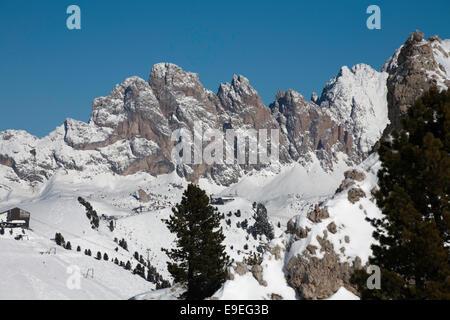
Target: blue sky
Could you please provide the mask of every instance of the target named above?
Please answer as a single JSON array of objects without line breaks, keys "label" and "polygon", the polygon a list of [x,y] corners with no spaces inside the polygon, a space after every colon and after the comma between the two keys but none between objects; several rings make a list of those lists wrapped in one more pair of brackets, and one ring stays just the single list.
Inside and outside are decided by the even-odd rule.
[{"label": "blue sky", "polygon": [[[428,36],[437,34],[444,38],[450,38],[450,0],[422,1],[368,1],[362,0],[322,1],[244,1],[188,1],[162,1],[44,0],[40,1],[0,0],[0,131],[7,129],[24,129],[42,138],[69,117],[84,121],[90,118],[92,98],[107,95],[113,87],[127,77],[137,75],[147,80],[153,63],[172,62],[186,70],[198,73],[205,87],[215,92],[221,82],[229,82],[235,73],[247,76],[266,104],[272,102],[277,91],[292,88],[309,98],[313,91],[320,93],[325,83],[337,73],[342,65],[350,66],[363,62],[379,69],[384,62],[406,39],[411,32],[418,28]],[[71,30],[66,29],[66,9],[71,3],[81,7],[82,30]],[[366,29],[366,9],[371,3],[381,7],[381,30]]]}]

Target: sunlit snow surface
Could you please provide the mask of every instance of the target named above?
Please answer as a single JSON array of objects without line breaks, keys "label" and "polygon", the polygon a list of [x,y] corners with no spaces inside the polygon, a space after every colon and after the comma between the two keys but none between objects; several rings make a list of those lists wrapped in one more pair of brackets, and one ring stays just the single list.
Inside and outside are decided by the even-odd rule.
[{"label": "sunlit snow surface", "polygon": [[[170,217],[172,206],[179,201],[188,182],[173,173],[156,177],[143,173],[127,176],[100,173],[87,176],[81,172],[70,170],[60,170],[45,184],[32,187],[21,181],[5,181],[12,173],[10,168],[0,165],[0,170],[3,178],[0,190],[0,212],[17,206],[31,212],[30,229],[25,240],[18,241],[7,231],[5,235],[0,237],[0,287],[10,286],[14,290],[0,290],[0,299],[27,297],[33,299],[120,299],[129,298],[154,289],[154,285],[108,261],[100,261],[84,255],[84,249],[91,249],[94,257],[98,251],[108,254],[110,260],[116,258],[125,262],[129,259],[134,267],[138,262],[131,257],[136,250],[147,259],[147,250],[151,262],[166,279],[171,279],[166,267],[167,256],[160,250],[171,246],[174,238],[161,220]],[[218,186],[204,179],[198,184],[210,194],[233,194],[235,200],[217,208],[231,221],[231,226],[222,223],[226,237],[225,243],[228,254],[236,261],[240,261],[259,245],[245,230],[236,227],[236,223],[248,218],[249,226],[253,224],[252,201],[263,201],[268,209],[269,216],[275,228],[276,242],[283,239],[287,221],[294,216],[308,211],[320,199],[325,199],[337,186],[342,177],[342,172],[348,168],[343,161],[336,165],[336,170],[333,174],[325,173],[316,162],[305,168],[297,164],[254,172],[243,178],[241,182],[228,188]],[[269,286],[258,291],[250,290],[255,283],[246,276],[226,284],[217,297],[230,298],[230,290],[242,286],[239,297],[243,299],[254,298],[266,298],[269,293],[279,292],[286,299],[295,299],[295,291],[286,284],[283,271],[284,261],[266,260],[264,264],[264,276]],[[116,229],[111,233],[107,221],[102,220],[98,231],[91,228],[84,209],[76,200],[80,195],[90,202],[98,214],[116,218]],[[66,284],[68,278],[67,267],[77,265],[84,274],[89,269],[94,269],[94,279],[81,279],[81,290],[70,290]],[[60,232],[72,246],[71,252],[56,246],[53,239],[56,232]],[[151,199],[149,203],[141,204],[134,195],[141,188],[149,194]],[[127,240],[129,251],[123,250],[114,242],[114,238]],[[40,255],[45,251],[57,247],[56,255]],[[142,205],[142,212],[132,211]],[[241,217],[234,214],[239,208]],[[81,247],[81,252],[76,252],[77,245]],[[248,244],[248,249],[244,250],[244,244]],[[276,227],[279,221],[282,228]]]}]

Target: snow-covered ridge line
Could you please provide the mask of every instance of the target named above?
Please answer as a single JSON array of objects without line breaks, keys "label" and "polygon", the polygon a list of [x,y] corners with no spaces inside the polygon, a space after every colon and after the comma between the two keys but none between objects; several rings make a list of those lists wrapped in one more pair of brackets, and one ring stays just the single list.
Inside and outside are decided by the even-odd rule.
[{"label": "snow-covered ridge line", "polygon": [[346,67],[326,85],[320,99],[320,106],[311,101],[305,101],[301,95],[295,91],[279,92],[274,103],[267,109],[246,77],[234,75],[231,83],[220,85],[218,93],[214,94],[203,87],[197,74],[186,72],[174,64],[161,63],[154,66],[148,82],[138,77],[130,77],[114,88],[108,96],[95,99],[89,123],[68,119],[52,133],[40,139],[21,131],[8,130],[0,133],[0,163],[12,168],[18,179],[39,183],[49,179],[58,169],[77,170],[92,174],[111,172],[123,175],[144,171],[156,175],[169,173],[175,171],[192,182],[204,177],[226,186],[234,183],[249,170],[255,168],[235,165],[225,168],[216,165],[206,166],[176,165],[171,158],[172,147],[171,132],[182,127],[192,129],[194,123],[201,122],[204,130],[211,128],[280,129],[280,164],[296,162],[311,163],[311,154],[315,154],[325,171],[332,171],[338,160],[337,153],[346,154],[349,164],[355,164],[363,159],[388,123],[386,105],[385,73],[380,73],[365,65],[356,65],[350,70]]}]

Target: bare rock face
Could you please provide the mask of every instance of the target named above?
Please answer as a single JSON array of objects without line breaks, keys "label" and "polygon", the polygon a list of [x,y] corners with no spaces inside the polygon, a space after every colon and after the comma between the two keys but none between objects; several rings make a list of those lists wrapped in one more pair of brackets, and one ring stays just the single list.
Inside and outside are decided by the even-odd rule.
[{"label": "bare rock face", "polygon": [[278,294],[272,293],[271,296],[271,300],[283,300],[283,297],[282,296]]},{"label": "bare rock face", "polygon": [[383,68],[389,75],[387,82],[388,94],[387,93],[389,117],[391,124],[385,133],[401,129],[401,118],[405,116],[407,111],[421,94],[432,86],[443,87],[450,87],[450,75],[447,70],[438,63],[439,58],[449,59],[449,53],[442,44],[440,38],[436,36],[430,38],[426,41],[422,32],[417,30],[411,34],[404,45],[388,60]]},{"label": "bare rock face", "polygon": [[272,115],[277,121],[284,137],[287,148],[281,150],[280,155],[284,159],[291,159],[295,161],[304,160],[309,151],[314,151],[325,167],[332,167],[333,160],[332,153],[332,149],[341,151],[347,153],[351,153],[352,143],[350,135],[336,122],[328,112],[313,102],[305,100],[302,95],[292,90],[282,92],[278,92],[274,103],[270,105]]},{"label": "bare rock face", "polygon": [[349,265],[347,262],[341,263],[338,256],[335,252],[332,244],[326,239],[320,238],[321,251],[325,253],[321,259],[312,255],[311,251],[305,251],[302,255],[298,255],[291,258],[287,265],[286,269],[288,273],[288,282],[297,292],[302,299],[322,299],[330,297],[333,294],[342,286],[354,292],[355,290],[350,283],[350,278],[354,269],[354,265]]},{"label": "bare rock face", "polygon": [[311,229],[307,227],[305,227],[298,225],[297,224],[294,220],[289,220],[287,226],[286,234],[287,233],[296,235],[297,240],[298,239],[302,239],[307,237],[309,231],[311,231]]},{"label": "bare rock face", "polygon": [[[263,165],[238,165],[176,164],[171,157],[175,142],[171,138],[173,132],[183,127],[193,133],[194,123],[201,123],[202,130],[213,129],[257,129],[278,129],[280,146],[279,151],[280,163],[302,162],[307,163],[312,160],[312,155],[316,156],[325,170],[332,170],[338,151],[348,155],[349,163],[361,161],[367,153],[354,141],[362,131],[349,132],[349,127],[336,111],[352,100],[357,93],[350,91],[356,78],[369,71],[368,79],[377,78],[380,74],[364,66],[363,74],[358,75],[358,71],[339,74],[328,84],[320,99],[316,96],[315,101],[327,106],[320,106],[312,101],[305,101],[302,95],[292,90],[277,93],[275,101],[269,107],[265,106],[247,78],[236,74],[230,83],[221,84],[216,94],[204,88],[197,74],[185,71],[172,63],[160,63],[153,66],[148,82],[136,76],[129,78],[114,87],[108,96],[95,98],[89,123],[69,119],[52,134],[41,140],[17,131],[6,132],[0,135],[0,144],[6,146],[0,149],[0,164],[11,167],[20,179],[41,182],[51,177],[58,168],[83,171],[88,170],[111,172],[122,175],[128,175],[143,171],[156,175],[176,172],[190,181],[196,182],[201,177],[209,178],[222,185],[234,184],[247,170],[260,169]],[[335,100],[336,87],[341,91],[349,91],[345,100]],[[19,156],[17,151],[24,142],[27,146]],[[209,143],[204,141],[203,148]],[[355,126],[364,126],[361,122]],[[359,108],[357,114],[363,110]],[[44,149],[39,146],[45,144]]]},{"label": "bare rock face", "polygon": [[347,179],[349,179],[360,182],[364,180],[366,177],[366,175],[362,172],[355,169],[351,170],[344,172],[344,177]]},{"label": "bare rock face", "polygon": [[334,222],[330,222],[332,223],[328,224],[327,229],[330,233],[335,234],[337,231],[337,227],[335,223]]},{"label": "bare rock face", "polygon": [[241,262],[237,262],[236,265],[235,267],[234,265],[234,269],[237,274],[241,276],[247,273],[248,271],[248,269],[246,265]]},{"label": "bare rock face", "polygon": [[261,286],[267,286],[267,282],[263,279],[263,270],[262,266],[258,265],[254,265],[251,270],[253,276],[258,282]]},{"label": "bare rock face", "polygon": [[[153,66],[148,82],[138,77],[130,77],[114,87],[108,96],[96,98],[93,102],[92,111],[89,123],[68,119],[47,137],[39,139],[22,131],[11,130],[0,132],[0,164],[11,168],[19,180],[38,183],[48,180],[59,169],[101,172],[111,172],[125,176],[141,171],[156,175],[174,172],[195,183],[202,176],[222,185],[229,185],[238,181],[243,174],[253,169],[259,170],[264,165],[238,165],[176,164],[171,157],[174,143],[171,139],[172,131],[183,128],[193,132],[194,123],[200,122],[203,130],[212,129],[279,129],[279,161],[283,164],[297,162],[308,164],[316,157],[325,171],[331,171],[339,156],[345,155],[345,161],[350,165],[360,163],[369,153],[384,132],[399,128],[400,119],[418,96],[433,84],[442,88],[450,86],[449,49],[447,41],[435,36],[425,40],[423,34],[417,31],[411,35],[403,46],[387,61],[381,73],[367,65],[359,64],[351,68],[342,67],[335,77],[326,84],[320,97],[315,94],[310,101],[306,101],[301,94],[293,90],[281,91],[276,94],[275,101],[266,107],[248,79],[240,75],[234,75],[230,83],[221,84],[216,94],[204,88],[198,74],[185,71],[171,63],[160,63]],[[359,176],[347,179],[357,181]],[[385,130],[390,120],[391,125]],[[341,186],[348,188],[349,184]]]},{"label": "bare rock face", "polygon": [[140,202],[144,203],[148,203],[150,201],[150,197],[143,189],[139,189],[138,192],[138,198]]},{"label": "bare rock face", "polygon": [[362,189],[358,188],[353,188],[348,191],[348,200],[353,204],[359,201],[361,198],[366,197],[366,195],[364,191]]},{"label": "bare rock face", "polygon": [[307,227],[303,228],[299,226],[298,226],[296,231],[296,235],[298,239],[302,239],[307,237],[308,236],[308,232],[312,230],[311,229]]},{"label": "bare rock face", "polygon": [[328,208],[321,208],[318,206],[316,206],[315,209],[307,214],[308,219],[315,223],[319,223],[324,219],[330,218],[329,217],[329,215]]},{"label": "bare rock face", "polygon": [[296,229],[296,225],[295,221],[291,219],[292,220],[289,220],[287,224],[287,228],[286,233],[293,234],[294,234]]},{"label": "bare rock face", "polygon": [[280,246],[276,245],[276,246],[270,249],[271,254],[274,256],[275,260],[280,260],[281,258],[281,250]]}]

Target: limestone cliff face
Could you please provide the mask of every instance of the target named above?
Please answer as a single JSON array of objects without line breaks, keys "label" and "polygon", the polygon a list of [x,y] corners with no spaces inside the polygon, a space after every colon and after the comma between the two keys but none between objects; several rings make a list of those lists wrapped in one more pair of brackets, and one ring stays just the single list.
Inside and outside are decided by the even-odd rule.
[{"label": "limestone cliff face", "polygon": [[422,91],[434,84],[445,88],[449,85],[450,73],[450,41],[433,37],[425,41],[421,32],[415,32],[397,52],[389,59],[381,72],[377,72],[368,65],[360,64],[350,68],[342,67],[336,76],[326,84],[320,97],[314,94],[311,101],[306,101],[301,94],[293,90],[278,92],[273,103],[266,107],[248,79],[241,75],[234,75],[230,83],[220,84],[217,94],[204,88],[197,74],[185,71],[171,63],[160,63],[153,66],[148,81],[137,77],[128,78],[114,88],[108,96],[95,99],[89,123],[68,119],[46,138],[39,139],[21,131],[10,130],[0,133],[0,164],[11,167],[20,179],[31,181],[40,181],[50,178],[58,168],[85,171],[111,171],[118,174],[127,175],[142,171],[157,175],[175,171],[189,180],[196,181],[201,177],[209,178],[220,184],[227,185],[237,181],[248,170],[259,169],[264,165],[209,165],[205,164],[187,165],[176,165],[171,155],[175,143],[170,138],[174,130],[184,128],[193,131],[194,123],[201,123],[203,131],[214,128],[219,130],[234,129],[279,129],[279,164],[298,162],[305,164],[311,161],[313,156],[319,159],[323,168],[331,171],[337,158],[343,158],[350,164],[360,163],[369,153],[389,123],[391,128],[398,128],[400,117]]},{"label": "limestone cliff face", "polygon": [[389,117],[391,124],[388,128],[387,132],[401,129],[401,119],[406,113],[409,107],[413,105],[415,100],[425,91],[434,86],[444,89],[450,87],[450,40],[442,40],[437,36],[432,36],[428,40],[424,40],[424,34],[417,30],[413,33],[412,32],[404,45],[398,49],[394,55],[384,65],[383,70],[389,73],[387,84],[388,91],[387,98],[388,103]]}]

